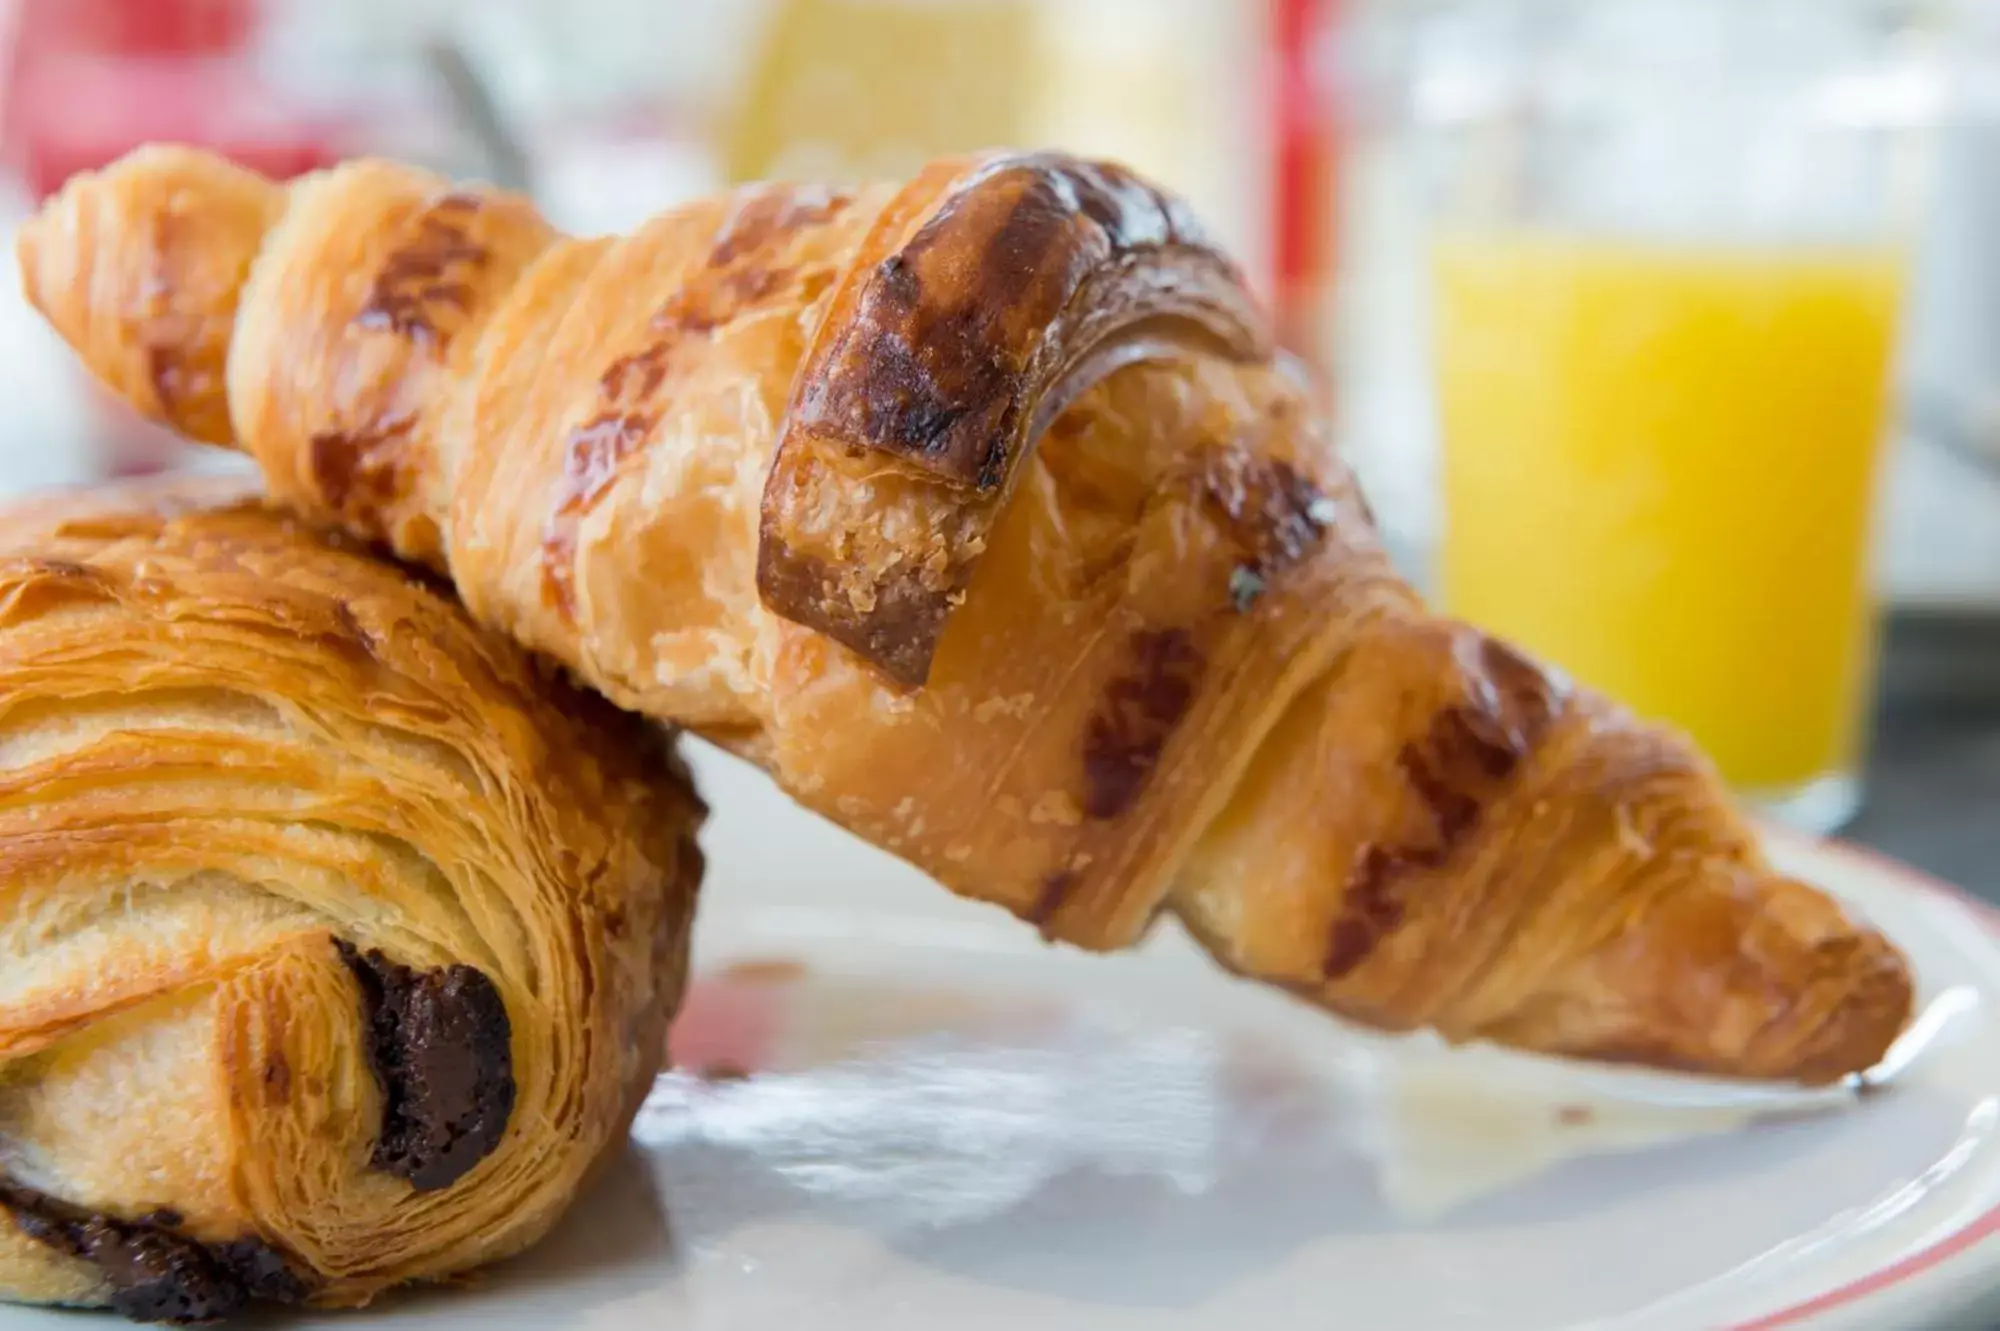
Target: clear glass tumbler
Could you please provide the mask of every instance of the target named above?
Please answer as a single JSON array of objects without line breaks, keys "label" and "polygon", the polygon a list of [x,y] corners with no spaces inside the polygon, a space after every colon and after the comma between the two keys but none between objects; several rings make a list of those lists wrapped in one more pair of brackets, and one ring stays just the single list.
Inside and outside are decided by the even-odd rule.
[{"label": "clear glass tumbler", "polygon": [[1877,651],[1871,557],[1902,307],[1935,90],[1920,47],[1904,52],[1886,8],[1814,0],[1485,0],[1440,8],[1416,31],[1412,141],[1428,199],[1426,250],[1442,509],[1435,574],[1443,608],[1515,640],[1588,683],[1691,733],[1747,798],[1775,818],[1819,831],[1842,824],[1857,809]]}]

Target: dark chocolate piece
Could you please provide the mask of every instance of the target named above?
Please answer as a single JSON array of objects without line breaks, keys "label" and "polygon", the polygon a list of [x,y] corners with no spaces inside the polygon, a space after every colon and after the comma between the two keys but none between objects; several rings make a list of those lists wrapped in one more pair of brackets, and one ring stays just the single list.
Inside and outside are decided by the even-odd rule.
[{"label": "dark chocolate piece", "polygon": [[382,1128],[370,1162],[375,1168],[403,1177],[421,1192],[443,1188],[458,1180],[496,1147],[504,1135],[516,1095],[511,1058],[511,1027],[504,1003],[490,979],[473,967],[458,964],[421,972],[392,962],[376,949],[363,953],[342,939],[335,944],[361,989],[369,1060],[384,1097]]},{"label": "dark chocolate piece", "polygon": [[93,1213],[0,1175],[0,1203],[23,1234],[51,1248],[95,1265],[111,1287],[110,1306],[132,1320],[182,1323],[210,1321],[238,1314],[255,1303],[298,1304],[308,1295],[308,1284],[280,1252],[260,1238],[206,1244],[179,1232],[183,1217],[165,1208],[131,1220]]}]

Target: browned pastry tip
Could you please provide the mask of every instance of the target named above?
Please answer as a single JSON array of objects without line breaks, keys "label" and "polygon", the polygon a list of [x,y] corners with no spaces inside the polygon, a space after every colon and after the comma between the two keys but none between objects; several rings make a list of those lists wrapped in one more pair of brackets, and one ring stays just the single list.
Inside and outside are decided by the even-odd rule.
[{"label": "browned pastry tip", "polygon": [[1606,943],[1544,979],[1539,994],[1518,1012],[1483,1033],[1495,1039],[1594,1060],[1819,1084],[1831,1082],[1877,1063],[1910,1019],[1914,991],[1906,961],[1888,940],[1872,930],[1857,929],[1813,888],[1746,867],[1735,872],[1713,871],[1705,881],[1659,897]]},{"label": "browned pastry tip", "polygon": [[1323,691],[1309,691],[1259,757],[1184,869],[1171,906],[1231,969],[1269,979],[1340,1014],[1391,1030],[1430,1026],[1452,1040],[1484,1039],[1547,1053],[1735,1076],[1822,1083],[1874,1066],[1909,1020],[1916,990],[1907,961],[1891,942],[1818,890],[1776,873],[1706,762],[1682,739],[1544,671],[1507,646],[1467,626],[1420,619],[1382,625]]},{"label": "browned pastry tip", "polygon": [[[16,256],[24,293],[73,345],[87,349],[84,361],[116,392],[143,413],[205,443],[233,444],[224,371],[240,293],[266,233],[284,211],[284,192],[262,177],[215,156],[144,147],[124,157],[115,173],[78,175],[16,233]],[[148,220],[137,232],[122,220],[136,212]]]}]

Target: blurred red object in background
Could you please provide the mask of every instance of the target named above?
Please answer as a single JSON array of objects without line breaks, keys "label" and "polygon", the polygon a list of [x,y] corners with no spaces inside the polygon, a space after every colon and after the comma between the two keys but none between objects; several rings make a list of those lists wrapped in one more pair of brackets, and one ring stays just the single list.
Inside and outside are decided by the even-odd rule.
[{"label": "blurred red object in background", "polygon": [[250,51],[262,18],[259,0],[15,0],[16,25],[1,116],[0,150],[34,196],[43,197],[74,172],[100,166],[145,141],[172,140],[203,145],[281,179],[327,164],[337,157],[338,129],[288,107],[281,91],[262,81]]},{"label": "blurred red object in background", "polygon": [[[145,142],[174,141],[206,147],[281,180],[331,163],[340,156],[341,128],[298,110],[260,75],[253,49],[263,16],[260,0],[12,0],[5,15],[13,24],[0,103],[0,159],[36,202],[48,196],[75,172],[101,167]],[[187,445],[113,401],[92,383],[93,444],[101,471],[119,477],[169,469],[183,459]]]},{"label": "blurred red object in background", "polygon": [[1326,328],[1339,269],[1336,239],[1345,116],[1329,64],[1347,14],[1347,0],[1271,0],[1270,26],[1271,46],[1267,92],[1274,162],[1272,211],[1274,312],[1283,344],[1302,358],[1323,395],[1332,392],[1333,369]]},{"label": "blurred red object in background", "polygon": [[64,0],[60,3],[31,5],[36,11],[33,21],[48,40],[75,49],[91,49],[100,53],[133,56],[183,56],[223,54],[240,48],[256,29],[257,0]]}]

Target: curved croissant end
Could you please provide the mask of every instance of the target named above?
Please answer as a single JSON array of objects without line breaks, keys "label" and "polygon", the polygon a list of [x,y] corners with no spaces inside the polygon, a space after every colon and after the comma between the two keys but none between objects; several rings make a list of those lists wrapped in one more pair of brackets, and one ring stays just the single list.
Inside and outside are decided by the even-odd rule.
[{"label": "curved croissant end", "polygon": [[[145,415],[202,442],[235,444],[225,386],[226,361],[241,292],[264,239],[286,208],[283,187],[218,157],[167,146],[137,149],[107,171],[76,175],[16,236],[16,256],[24,293],[109,387]],[[134,213],[151,219],[148,228],[136,235],[127,222]]]},{"label": "curved croissant end", "polygon": [[0,519],[0,1221],[0,1298],[112,1306],[140,1319],[208,1320],[261,1301],[357,1304],[396,1284],[445,1276],[520,1249],[547,1230],[625,1126],[656,1069],[667,1019],[679,997],[699,859],[690,841],[701,810],[676,759],[637,722],[557,683],[429,584],[218,488],[95,495]]},{"label": "curved croissant end", "polygon": [[1710,765],[1674,734],[1638,722],[1602,696],[1574,686],[1469,625],[1430,619],[1387,620],[1335,669],[1347,679],[1303,696],[1185,866],[1170,906],[1225,964],[1378,1028],[1431,1028],[1453,1041],[1488,1039],[1542,1053],[1818,1084],[1873,1066],[1904,1026],[1913,1008],[1912,974],[1896,947],[1824,894],[1782,876],[1763,854],[1753,828],[1730,808]]},{"label": "curved croissant end", "polygon": [[[763,496],[757,584],[768,609],[844,643],[906,687],[924,683],[945,621],[968,580],[1022,461],[1049,422],[1082,392],[1122,365],[1196,347],[1245,360],[1269,355],[1268,333],[1231,262],[1206,239],[1183,203],[1118,167],[1054,154],[1004,154],[932,165],[885,209],[837,290],[800,370]],[[906,507],[879,504],[867,480],[886,468],[916,483]]]},{"label": "curved croissant end", "polygon": [[[451,395],[438,389],[466,371],[484,315],[556,236],[525,199],[491,190],[457,190],[430,172],[361,158],[285,183],[274,182],[210,153],[163,145],[139,149],[101,171],[78,173],[16,236],[16,257],[25,294],[111,389],[146,415],[201,441],[243,448],[258,460],[270,494],[325,524],[342,526],[388,544],[400,557],[442,570],[444,540],[438,526],[455,474],[442,457],[461,441],[442,408]],[[281,260],[302,249],[329,260],[306,272]],[[335,393],[312,371],[331,359],[339,364]]]}]

